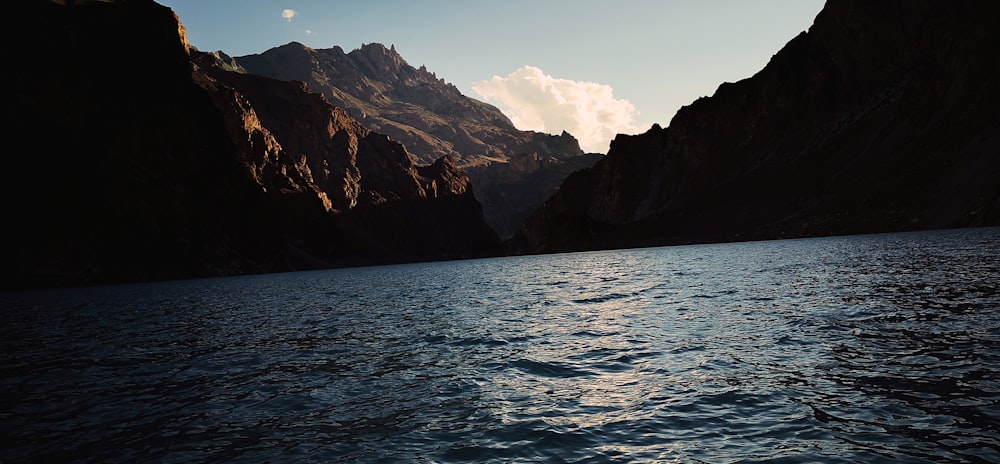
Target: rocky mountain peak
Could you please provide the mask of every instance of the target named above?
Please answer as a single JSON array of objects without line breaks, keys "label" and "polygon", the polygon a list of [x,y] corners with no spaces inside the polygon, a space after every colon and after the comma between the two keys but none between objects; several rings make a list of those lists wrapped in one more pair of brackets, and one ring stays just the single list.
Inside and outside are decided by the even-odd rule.
[{"label": "rocky mountain peak", "polygon": [[293,41],[283,45],[274,48],[281,50],[293,50],[312,51],[313,49],[297,41]]},{"label": "rocky mountain peak", "polygon": [[[237,57],[236,61],[251,73],[284,80],[299,80],[307,83],[312,90],[323,94],[334,104],[344,108],[367,127],[386,134],[405,145],[420,163],[431,163],[445,155],[451,156],[462,167],[478,163],[483,159],[506,160],[515,154],[527,151],[538,151],[541,155],[560,158],[582,154],[577,149],[572,152],[553,151],[537,145],[538,138],[533,133],[516,129],[508,118],[496,107],[464,96],[455,86],[439,78],[425,67],[415,68],[408,64],[392,45],[387,47],[379,43],[368,43],[346,54],[338,47],[327,49],[311,49],[292,43],[257,54]],[[579,145],[571,143],[550,143],[553,149]],[[562,137],[573,139],[568,133]]]},{"label": "rocky mountain peak", "polygon": [[[366,127],[384,134],[401,143],[418,164],[431,164],[444,157],[469,174],[489,223],[500,233],[508,234],[528,212],[542,202],[571,170],[590,165],[596,160],[592,157],[569,161],[583,155],[578,140],[565,131],[557,135],[518,130],[508,118],[494,106],[465,96],[453,85],[438,77],[425,66],[414,68],[399,54],[394,45],[368,43],[346,54],[341,47],[313,50],[293,43],[258,54],[235,58],[238,63],[252,73],[273,78],[306,82],[313,91],[321,93],[333,104],[344,109]],[[546,161],[530,169],[502,169],[502,165],[527,153]],[[511,190],[530,192],[524,195],[512,195]],[[494,167],[504,172],[495,175],[489,173]],[[509,214],[512,208],[517,210],[516,214]]]},{"label": "rocky mountain peak", "polygon": [[388,49],[382,44],[377,42],[367,43],[368,44],[363,43],[359,48],[352,52],[375,58],[393,61],[397,67],[406,64],[405,60],[396,50],[393,43]]},{"label": "rocky mountain peak", "polygon": [[390,50],[380,43],[364,44],[347,55],[353,59],[363,68],[370,77],[385,82],[397,82],[408,77],[407,71],[414,69],[395,51],[394,44]]}]

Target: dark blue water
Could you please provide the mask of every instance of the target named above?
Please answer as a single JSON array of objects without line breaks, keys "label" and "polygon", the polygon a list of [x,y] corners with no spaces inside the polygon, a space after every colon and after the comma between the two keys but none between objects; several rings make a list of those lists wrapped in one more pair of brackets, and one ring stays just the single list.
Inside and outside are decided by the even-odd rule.
[{"label": "dark blue water", "polygon": [[998,462],[1000,451],[1000,228],[644,249],[423,264],[0,295],[3,323],[0,333],[0,462],[17,462],[710,462]]}]

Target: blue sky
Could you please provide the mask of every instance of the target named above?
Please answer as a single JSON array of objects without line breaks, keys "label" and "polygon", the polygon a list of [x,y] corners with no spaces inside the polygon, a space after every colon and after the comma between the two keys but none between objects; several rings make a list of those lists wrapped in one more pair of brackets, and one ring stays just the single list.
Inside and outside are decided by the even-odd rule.
[{"label": "blue sky", "polygon": [[586,150],[604,152],[614,132],[644,132],[653,122],[666,126],[676,110],[699,97],[713,94],[719,83],[747,78],[763,67],[773,54],[798,33],[808,29],[823,4],[823,0],[628,0],[617,2],[602,0],[508,0],[500,1],[410,0],[158,0],[178,13],[192,45],[206,51],[221,50],[233,56],[254,54],[295,40],[313,48],[331,48],[336,44],[349,51],[372,41],[393,46],[413,67],[423,65],[471,97],[490,102],[505,111],[520,128],[555,133],[566,130],[578,137]]}]

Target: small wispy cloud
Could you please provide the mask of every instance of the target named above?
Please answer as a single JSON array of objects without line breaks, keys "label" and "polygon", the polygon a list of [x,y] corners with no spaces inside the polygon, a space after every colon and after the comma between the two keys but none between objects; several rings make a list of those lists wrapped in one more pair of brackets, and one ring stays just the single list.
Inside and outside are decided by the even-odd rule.
[{"label": "small wispy cloud", "polygon": [[290,22],[294,16],[295,17],[298,13],[298,12],[292,9],[283,9],[282,12],[282,18],[283,18]]},{"label": "small wispy cloud", "polygon": [[504,77],[496,76],[473,85],[472,89],[487,101],[498,106],[519,129],[551,133],[557,133],[565,130],[576,137],[585,151],[602,153],[607,152],[611,140],[619,133],[636,133],[642,131],[636,124],[637,110],[628,100],[614,98],[612,87],[594,82],[576,81],[549,76],[537,67],[525,66]]}]

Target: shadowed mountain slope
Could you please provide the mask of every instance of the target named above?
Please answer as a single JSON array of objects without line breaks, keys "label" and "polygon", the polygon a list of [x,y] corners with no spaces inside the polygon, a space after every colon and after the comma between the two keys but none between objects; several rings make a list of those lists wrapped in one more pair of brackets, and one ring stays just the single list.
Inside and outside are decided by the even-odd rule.
[{"label": "shadowed mountain slope", "polygon": [[11,52],[11,104],[6,107],[9,134],[18,150],[8,151],[0,185],[9,238],[2,247],[5,287],[51,286],[182,278],[435,259],[451,259],[496,254],[499,240],[485,223],[467,177],[447,158],[427,167],[416,166],[401,144],[366,128],[302,84],[237,74],[215,66],[217,59],[189,49],[182,25],[169,9],[148,0],[112,2],[17,1],[9,5],[25,29],[23,44]]},{"label": "shadowed mountain slope", "polygon": [[607,156],[589,169],[569,176],[557,193],[534,214],[510,244],[515,252],[528,253],[653,245],[994,225],[1000,224],[1000,104],[1000,60],[994,59],[1000,40],[994,19],[1000,16],[1000,4],[989,1],[900,1],[830,0],[809,30],[794,38],[757,74],[739,82],[722,84],[713,96],[702,98],[679,110],[666,129],[656,126],[642,135],[616,137]]}]

